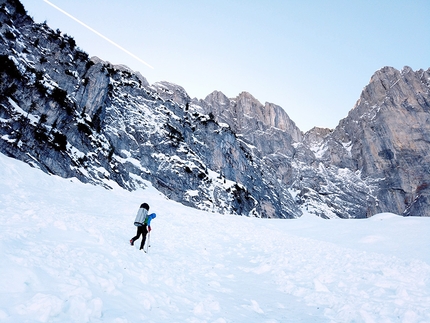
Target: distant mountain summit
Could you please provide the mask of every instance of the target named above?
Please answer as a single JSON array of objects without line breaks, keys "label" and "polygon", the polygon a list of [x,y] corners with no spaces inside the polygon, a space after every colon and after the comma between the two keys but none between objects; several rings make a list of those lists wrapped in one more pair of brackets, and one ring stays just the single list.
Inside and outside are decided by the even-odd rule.
[{"label": "distant mountain summit", "polygon": [[413,71],[406,66],[402,71],[387,67],[377,71],[363,91],[356,105],[334,130],[315,128],[303,134],[282,108],[272,103],[262,104],[249,93],[243,92],[235,98],[228,98],[217,90],[201,100],[191,99],[182,87],[168,82],[160,82],[150,85],[143,76],[122,65],[113,65],[98,58],[91,58],[77,47],[73,37],[52,30],[45,24],[34,23],[18,0],[0,0],[0,152],[23,161],[48,173],[108,187],[112,180],[128,190],[145,187],[150,183],[169,198],[199,209],[250,216],[278,218],[297,218],[306,210],[324,218],[364,218],[380,212],[390,212],[406,215],[430,216],[429,186],[430,116],[430,70]]}]

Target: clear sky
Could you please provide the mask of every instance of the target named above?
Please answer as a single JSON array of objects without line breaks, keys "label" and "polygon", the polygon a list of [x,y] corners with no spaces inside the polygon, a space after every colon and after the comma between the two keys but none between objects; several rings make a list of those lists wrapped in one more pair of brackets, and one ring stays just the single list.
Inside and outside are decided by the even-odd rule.
[{"label": "clear sky", "polygon": [[168,81],[182,86],[191,97],[203,98],[216,89],[233,98],[243,91],[249,92],[262,103],[271,102],[281,106],[303,132],[315,126],[334,128],[350,111],[374,72],[385,66],[392,66],[398,69],[409,66],[416,70],[430,68],[430,0],[424,0],[254,0],[120,0],[51,0],[49,1],[154,67],[149,67],[86,28],[42,0],[21,0],[30,16],[37,22],[47,22],[50,27],[73,36],[79,47],[91,56],[97,56],[114,64],[124,64],[144,75],[150,83]]}]

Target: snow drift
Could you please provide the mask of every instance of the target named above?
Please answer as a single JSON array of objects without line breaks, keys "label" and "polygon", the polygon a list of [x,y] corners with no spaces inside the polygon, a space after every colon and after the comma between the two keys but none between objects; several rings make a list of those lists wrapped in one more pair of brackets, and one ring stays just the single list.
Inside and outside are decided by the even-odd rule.
[{"label": "snow drift", "polygon": [[[355,220],[323,220],[307,214],[297,220],[262,219],[203,212],[170,201],[150,186],[145,190],[130,192],[109,183],[114,189],[110,190],[68,179],[48,175],[23,163],[0,154],[0,259],[0,322],[235,322],[430,322],[430,247],[430,219],[381,214],[369,219]],[[152,223],[149,253],[145,254],[129,244],[129,240],[135,233],[134,216],[144,200],[158,216]]]}]

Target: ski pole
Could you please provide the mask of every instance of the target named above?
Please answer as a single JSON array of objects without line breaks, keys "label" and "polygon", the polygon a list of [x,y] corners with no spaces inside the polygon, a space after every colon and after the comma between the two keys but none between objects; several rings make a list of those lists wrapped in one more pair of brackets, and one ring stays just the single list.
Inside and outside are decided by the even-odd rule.
[{"label": "ski pole", "polygon": [[149,253],[150,241],[150,232],[148,232],[148,236],[147,247],[147,251],[145,252]]}]

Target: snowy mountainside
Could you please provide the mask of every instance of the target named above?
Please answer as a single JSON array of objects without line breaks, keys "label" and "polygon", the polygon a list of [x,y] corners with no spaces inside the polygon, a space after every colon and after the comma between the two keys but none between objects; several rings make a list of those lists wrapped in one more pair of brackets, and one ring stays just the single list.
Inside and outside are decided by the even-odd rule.
[{"label": "snowy mountainside", "polygon": [[430,216],[430,174],[428,170],[430,142],[430,69],[414,71],[408,66],[399,71],[391,67],[385,67],[375,72],[369,83],[363,90],[360,97],[355,106],[333,131],[323,134],[320,146],[325,148],[320,151],[319,159],[325,167],[346,168],[355,173],[360,174],[360,178],[366,182],[371,193],[367,199],[367,215],[388,211],[407,216]]},{"label": "snowy mountainside", "polygon": [[378,70],[363,91],[356,105],[334,130],[315,128],[303,134],[282,108],[272,103],[262,104],[249,93],[243,91],[235,98],[228,98],[221,92],[215,91],[202,100],[190,98],[183,87],[167,82],[160,82],[150,85],[142,75],[122,65],[113,65],[96,57],[91,58],[77,47],[73,37],[51,29],[47,24],[34,23],[18,0],[0,0],[0,152],[23,161],[48,173],[108,187],[112,181],[129,190],[145,187],[147,181],[172,200],[200,209],[229,214],[275,218],[296,218],[307,211],[324,218],[365,218],[384,211],[405,215],[430,216],[430,179],[428,170],[430,95],[429,84],[430,70],[413,71],[406,67],[401,71],[388,67]]},{"label": "snowy mountainside", "polygon": [[[403,217],[392,214],[380,214],[369,219],[324,221],[307,213],[302,217],[291,221],[240,217],[196,210],[168,199],[146,182],[146,189],[124,190],[112,181],[106,182],[112,189],[82,183],[75,178],[68,179],[47,175],[17,160],[0,154],[0,231],[0,258],[0,321],[5,323],[20,322],[214,322],[222,323],[235,322],[426,322],[430,320],[430,266],[429,241],[430,218]],[[129,245],[129,240],[136,232],[133,222],[139,205],[144,201],[150,203],[150,211],[156,213],[149,239],[151,246],[147,254]]]},{"label": "snowy mountainside", "polygon": [[97,58],[89,59],[85,53],[76,48],[71,37],[49,29],[46,24],[36,24],[28,17],[14,10],[10,1],[2,1],[2,61],[1,136],[0,148],[3,153],[26,162],[47,172],[65,177],[76,177],[83,181],[104,185],[105,179],[111,179],[127,189],[135,189],[144,185],[144,179],[149,181],[171,199],[202,209],[262,217],[298,217],[301,213],[287,189],[279,184],[274,173],[263,170],[260,163],[254,163],[248,147],[224,124],[219,124],[192,102],[184,90],[173,84],[162,82],[150,86],[140,74],[133,73],[123,66],[114,66]]}]

